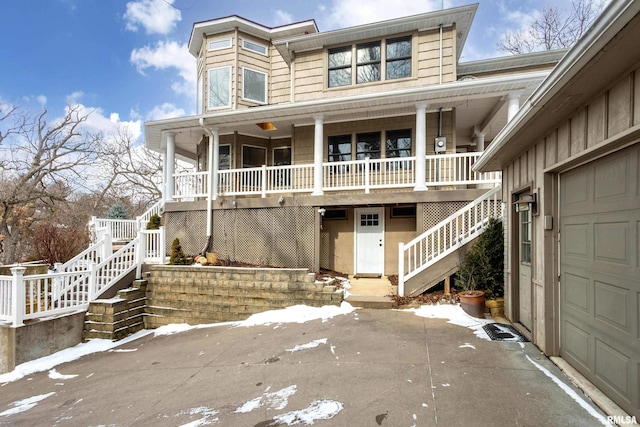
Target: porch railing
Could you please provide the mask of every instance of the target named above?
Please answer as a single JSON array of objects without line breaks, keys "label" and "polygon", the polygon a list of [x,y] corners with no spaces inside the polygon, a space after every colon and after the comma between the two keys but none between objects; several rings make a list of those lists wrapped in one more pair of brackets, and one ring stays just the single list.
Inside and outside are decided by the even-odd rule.
[{"label": "porch railing", "polygon": [[[360,190],[366,193],[373,189],[409,188],[416,186],[416,157],[403,157],[402,158],[370,159],[323,163],[322,167],[323,183],[323,191]],[[268,166],[218,171],[218,194],[231,195],[258,195],[265,197],[269,194],[300,192],[311,193],[314,189],[314,164],[304,164],[300,165]],[[501,176],[500,172],[473,172],[473,165],[482,152],[425,156],[426,175],[424,185],[430,187],[487,184],[499,184]],[[207,197],[208,191],[208,172],[189,172],[175,175],[175,189],[174,196],[176,200],[184,201]]]},{"label": "porch railing", "polygon": [[480,235],[488,223],[490,218],[503,218],[503,206],[501,200],[501,187],[497,186],[409,242],[399,244],[398,285],[398,292],[399,296],[405,296],[404,286],[405,282]]},{"label": "porch railing", "polygon": [[133,220],[121,219],[111,219],[92,217],[92,222],[96,229],[106,228],[109,229],[111,237],[113,241],[128,241],[135,238],[138,230],[138,221],[134,219]]}]

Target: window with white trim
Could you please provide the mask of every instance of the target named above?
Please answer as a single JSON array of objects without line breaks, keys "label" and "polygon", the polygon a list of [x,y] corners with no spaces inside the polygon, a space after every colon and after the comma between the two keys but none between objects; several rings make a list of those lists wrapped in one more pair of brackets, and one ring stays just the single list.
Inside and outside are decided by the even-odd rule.
[{"label": "window with white trim", "polygon": [[253,52],[259,53],[259,54],[267,56],[267,46],[263,45],[247,40],[242,40],[242,48]]},{"label": "window with white trim", "polygon": [[328,77],[327,84],[328,88],[389,80],[411,77],[412,73],[412,36],[393,38],[328,49]]},{"label": "window with white trim", "polygon": [[230,107],[231,103],[231,69],[230,65],[225,67],[208,69],[208,96],[207,109],[213,109]]},{"label": "window with white trim", "polygon": [[207,45],[209,51],[211,51],[223,49],[232,47],[232,41],[231,37],[226,39],[222,39],[209,41]]},{"label": "window with white trim", "polygon": [[219,145],[219,160],[218,165],[219,163],[218,170],[227,170],[231,169],[231,146],[227,144],[223,145]]},{"label": "window with white trim", "polygon": [[243,67],[243,99],[265,104],[267,103],[267,73],[262,72]]}]

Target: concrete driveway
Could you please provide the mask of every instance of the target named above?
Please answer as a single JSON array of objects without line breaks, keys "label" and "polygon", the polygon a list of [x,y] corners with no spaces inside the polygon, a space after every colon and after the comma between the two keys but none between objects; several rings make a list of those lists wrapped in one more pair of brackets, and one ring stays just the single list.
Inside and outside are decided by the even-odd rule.
[{"label": "concrete driveway", "polygon": [[182,425],[259,426],[301,425],[336,426],[579,426],[601,425],[606,418],[567,379],[559,370],[530,343],[488,341],[477,336],[470,329],[449,323],[445,320],[420,317],[411,312],[390,310],[358,310],[325,320],[240,327],[228,325],[192,330],[166,336],[149,335],[112,350],[88,355],[78,360],[56,366],[54,371],[37,373],[0,386],[0,425],[25,426],[178,426]]}]

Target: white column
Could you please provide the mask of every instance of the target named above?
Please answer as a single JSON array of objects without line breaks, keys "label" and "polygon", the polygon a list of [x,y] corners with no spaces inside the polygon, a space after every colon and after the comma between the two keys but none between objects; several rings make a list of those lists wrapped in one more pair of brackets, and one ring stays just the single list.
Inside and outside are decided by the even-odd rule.
[{"label": "white column", "polygon": [[479,152],[483,152],[485,149],[485,133],[477,133],[476,136],[476,151]]},{"label": "white column", "polygon": [[175,183],[174,175],[175,171],[175,134],[171,132],[166,132],[166,176],[167,180],[166,195],[165,200],[172,200],[174,195]]},{"label": "white column", "polygon": [[162,192],[162,200],[168,200],[167,197],[167,155],[166,144],[163,148],[162,155],[163,166],[162,171],[162,184],[161,188]]},{"label": "white column", "polygon": [[322,169],[323,161],[324,146],[323,127],[323,116],[319,115],[314,117],[315,122],[314,145],[314,190],[311,195],[314,196],[323,195],[323,167]]},{"label": "white column", "polygon": [[508,94],[508,106],[507,121],[510,122],[516,114],[521,106],[519,101],[521,96],[521,92],[513,92]]},{"label": "white column", "polygon": [[427,103],[418,103],[416,106],[416,146],[415,150],[416,162],[416,171],[415,175],[416,179],[414,191],[424,191],[428,189],[425,184],[426,180],[426,115]]}]

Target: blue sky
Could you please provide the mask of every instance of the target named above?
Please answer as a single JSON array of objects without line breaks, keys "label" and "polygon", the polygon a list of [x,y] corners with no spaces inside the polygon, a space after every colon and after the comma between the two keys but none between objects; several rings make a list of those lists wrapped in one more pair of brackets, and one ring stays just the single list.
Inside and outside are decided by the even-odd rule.
[{"label": "blue sky", "polygon": [[[54,115],[61,115],[66,104],[79,104],[92,112],[89,125],[108,133],[119,126],[127,126],[136,135],[141,135],[143,121],[194,114],[195,109],[195,59],[189,55],[186,48],[193,23],[235,14],[267,26],[275,26],[314,18],[321,31],[377,21],[468,4],[473,2],[454,0],[272,0],[268,2],[252,0],[235,1],[225,0],[2,0],[0,7],[1,22],[0,31],[0,99],[7,103],[38,111],[44,106]],[[463,55],[463,62],[505,55],[495,49],[501,33],[527,25],[546,3],[533,0],[481,0]],[[570,0],[555,0],[554,5],[570,5]]]}]

